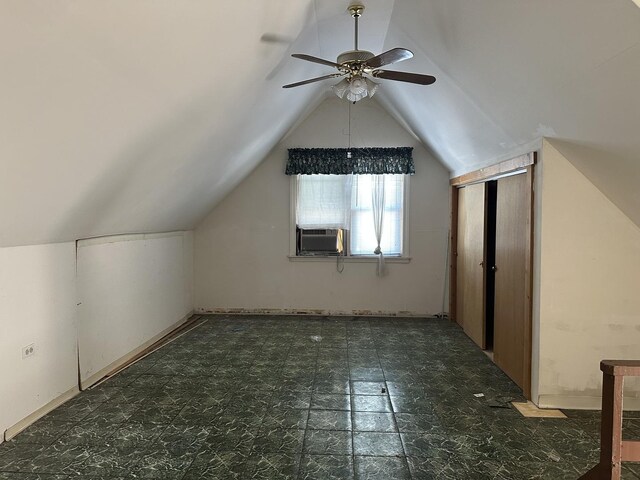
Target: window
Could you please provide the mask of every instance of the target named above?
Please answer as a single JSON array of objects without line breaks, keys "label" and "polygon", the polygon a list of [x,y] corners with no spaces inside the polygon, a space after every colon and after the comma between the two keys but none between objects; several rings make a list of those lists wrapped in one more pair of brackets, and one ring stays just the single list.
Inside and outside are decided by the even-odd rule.
[{"label": "window", "polygon": [[[377,242],[374,228],[372,198],[372,175],[354,175],[351,204],[350,251],[351,255],[372,255],[377,246]],[[382,226],[381,249],[385,256],[402,256],[404,180],[404,175],[383,175],[385,199]]]},{"label": "window", "polygon": [[[374,223],[372,197],[375,175],[298,175],[296,182],[296,226],[300,229],[343,229],[348,231],[349,255],[356,256],[373,255],[377,245]],[[403,252],[404,194],[405,175],[397,174],[382,174],[384,186],[384,210],[382,221],[381,249],[385,256],[401,256]]]}]

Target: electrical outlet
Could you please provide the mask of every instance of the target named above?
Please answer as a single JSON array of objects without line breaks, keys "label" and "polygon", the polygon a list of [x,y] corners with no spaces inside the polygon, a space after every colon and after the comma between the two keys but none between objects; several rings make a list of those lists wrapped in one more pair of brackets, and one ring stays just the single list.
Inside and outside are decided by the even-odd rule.
[{"label": "electrical outlet", "polygon": [[31,357],[35,354],[35,344],[33,343],[29,345],[22,348],[22,358],[25,359]]}]

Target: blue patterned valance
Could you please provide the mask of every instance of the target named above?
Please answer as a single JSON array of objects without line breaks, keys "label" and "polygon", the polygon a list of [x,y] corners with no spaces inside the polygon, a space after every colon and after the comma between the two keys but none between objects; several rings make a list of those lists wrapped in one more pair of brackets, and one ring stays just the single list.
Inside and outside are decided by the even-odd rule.
[{"label": "blue patterned valance", "polygon": [[413,147],[370,147],[366,148],[293,148],[288,150],[289,154],[285,174],[290,175],[332,174],[336,175],[357,174],[415,174],[415,169],[412,154]]}]

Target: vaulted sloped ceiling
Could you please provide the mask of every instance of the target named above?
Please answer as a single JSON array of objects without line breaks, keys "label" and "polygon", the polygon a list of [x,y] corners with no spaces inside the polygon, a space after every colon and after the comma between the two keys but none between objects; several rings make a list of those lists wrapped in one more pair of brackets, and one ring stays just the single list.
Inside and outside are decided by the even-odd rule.
[{"label": "vaulted sloped ceiling", "polygon": [[439,80],[431,89],[420,92],[418,87],[385,86],[386,99],[422,141],[427,144],[455,174],[484,166],[528,146],[542,136],[550,138],[557,148],[636,223],[640,225],[640,27],[640,8],[631,0],[547,0],[525,1],[408,0],[396,3],[384,46],[406,45],[415,51],[417,58],[401,66],[435,73]]},{"label": "vaulted sloped ceiling", "polygon": [[[329,81],[285,91],[280,85],[331,72],[330,68],[290,58],[295,51],[332,59],[353,45],[353,27],[344,0],[114,0],[60,1],[16,0],[0,4],[0,246],[45,243],[116,233],[162,231],[193,228],[206,213],[264,158],[271,148],[328,94]],[[439,80],[430,88],[383,81],[377,100],[414,133],[454,173],[471,170],[529,147],[542,136],[556,138],[554,144],[633,219],[640,224],[640,199],[636,186],[640,177],[640,10],[632,0],[395,0],[368,0],[361,24],[360,47],[377,52],[400,45],[412,49],[416,57],[393,68],[435,74]]]}]

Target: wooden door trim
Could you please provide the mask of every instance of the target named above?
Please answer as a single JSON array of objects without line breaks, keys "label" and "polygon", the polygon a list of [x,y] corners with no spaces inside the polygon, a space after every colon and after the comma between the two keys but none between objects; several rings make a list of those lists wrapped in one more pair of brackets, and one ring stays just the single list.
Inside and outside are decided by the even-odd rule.
[{"label": "wooden door trim", "polygon": [[461,325],[457,318],[457,265],[458,251],[457,247],[458,233],[458,187],[451,187],[451,206],[450,247],[451,255],[449,261],[450,262],[449,269],[449,319]]},{"label": "wooden door trim", "polygon": [[534,153],[530,153],[516,157],[512,159],[471,172],[450,179],[450,186],[462,186],[471,183],[483,182],[519,170],[523,170],[535,163],[536,157]]},{"label": "wooden door trim", "polygon": [[534,170],[533,166],[537,158],[537,153],[531,153],[533,163],[526,168],[527,182],[527,200],[528,204],[526,221],[528,230],[526,239],[525,250],[525,290],[526,294],[524,318],[524,377],[527,381],[524,382],[523,393],[527,399],[531,399],[532,363],[532,317],[533,305],[532,301],[533,293],[533,262],[534,228]]}]

